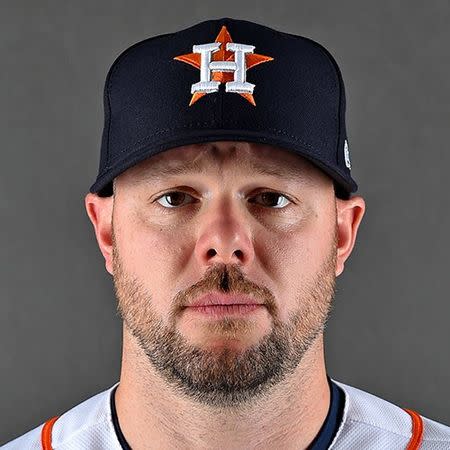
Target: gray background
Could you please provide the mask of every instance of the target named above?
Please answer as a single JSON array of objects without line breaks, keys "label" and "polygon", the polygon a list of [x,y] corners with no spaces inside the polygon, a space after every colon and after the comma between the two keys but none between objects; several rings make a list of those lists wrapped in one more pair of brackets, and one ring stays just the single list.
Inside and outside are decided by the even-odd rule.
[{"label": "gray background", "polygon": [[115,312],[113,288],[84,208],[84,196],[96,176],[103,119],[102,92],[107,71],[116,56],[129,45],[152,35],[174,31],[206,19],[227,16],[252,20],[288,32],[305,35],[322,43],[332,52],[341,67],[347,92],[347,127],[355,177],[368,206],[355,251],[338,283],[337,304],[326,334],[327,369],[333,378],[376,394],[400,406],[411,408],[434,420],[450,424],[449,283],[450,214],[448,196],[450,80],[450,9],[448,1],[326,1],[259,2],[160,1],[32,2],[18,0],[0,3],[0,243],[1,259],[0,282],[1,443],[23,433],[114,384],[119,376],[121,346],[121,323]]}]

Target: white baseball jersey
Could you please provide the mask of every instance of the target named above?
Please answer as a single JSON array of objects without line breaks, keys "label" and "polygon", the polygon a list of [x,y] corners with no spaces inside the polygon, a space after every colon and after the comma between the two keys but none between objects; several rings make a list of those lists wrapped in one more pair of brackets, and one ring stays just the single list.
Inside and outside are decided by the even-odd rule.
[{"label": "white baseball jersey", "polygon": [[[342,420],[331,444],[327,449],[340,450],[413,450],[417,449],[428,450],[450,450],[450,427],[427,418],[409,409],[405,409],[367,392],[331,379],[345,392],[345,402]],[[1,447],[6,450],[123,450],[113,424],[111,406],[111,392],[120,383],[116,383],[106,390],[97,394],[69,410],[60,416],[51,419]]]}]

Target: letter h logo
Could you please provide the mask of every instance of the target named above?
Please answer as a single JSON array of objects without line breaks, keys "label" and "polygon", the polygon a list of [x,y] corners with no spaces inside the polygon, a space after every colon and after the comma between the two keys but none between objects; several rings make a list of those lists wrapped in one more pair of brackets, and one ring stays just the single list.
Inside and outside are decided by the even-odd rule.
[{"label": "letter h logo", "polygon": [[219,85],[225,82],[225,92],[238,93],[248,100],[251,104],[256,105],[253,96],[254,84],[250,83],[246,80],[246,74],[247,70],[261,63],[273,60],[272,57],[256,54],[253,53],[255,47],[251,45],[241,44],[232,42],[231,36],[224,25],[217,37],[215,42],[197,45],[193,45],[193,53],[177,56],[174,59],[187,63],[199,69],[200,69],[200,81],[191,85],[191,89],[192,97],[190,106],[203,96],[207,94],[219,91]]}]

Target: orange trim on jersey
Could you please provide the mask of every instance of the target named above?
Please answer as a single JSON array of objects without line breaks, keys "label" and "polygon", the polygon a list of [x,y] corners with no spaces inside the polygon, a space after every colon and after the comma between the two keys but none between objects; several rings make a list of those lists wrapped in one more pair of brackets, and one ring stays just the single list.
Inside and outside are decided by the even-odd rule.
[{"label": "orange trim on jersey", "polygon": [[42,429],[41,435],[41,439],[42,449],[45,450],[52,450],[51,442],[52,440],[52,429],[55,422],[58,418],[60,416],[55,416],[50,419],[46,421]]},{"label": "orange trim on jersey", "polygon": [[422,442],[423,436],[423,422],[422,418],[418,413],[414,411],[409,409],[403,408],[412,418],[412,435],[406,450],[418,450]]}]

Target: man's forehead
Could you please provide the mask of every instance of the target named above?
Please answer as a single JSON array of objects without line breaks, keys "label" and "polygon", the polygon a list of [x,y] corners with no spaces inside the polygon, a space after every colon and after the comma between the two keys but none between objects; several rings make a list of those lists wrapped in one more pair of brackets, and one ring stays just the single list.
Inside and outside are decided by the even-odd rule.
[{"label": "man's forehead", "polygon": [[226,167],[240,171],[252,171],[252,173],[277,176],[281,178],[298,180],[303,176],[307,177],[310,173],[320,171],[314,165],[304,158],[285,149],[270,145],[248,142],[224,141],[194,144],[172,148],[151,157],[139,163],[127,171],[131,176],[139,178],[162,178],[172,175],[179,175],[187,173],[201,173],[210,170],[217,170],[220,174]]}]

